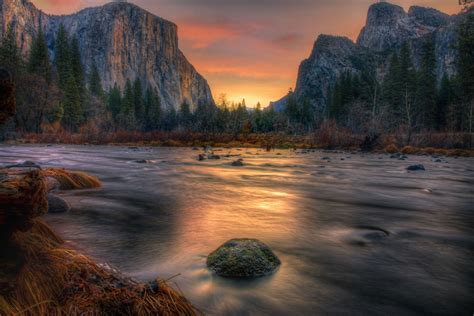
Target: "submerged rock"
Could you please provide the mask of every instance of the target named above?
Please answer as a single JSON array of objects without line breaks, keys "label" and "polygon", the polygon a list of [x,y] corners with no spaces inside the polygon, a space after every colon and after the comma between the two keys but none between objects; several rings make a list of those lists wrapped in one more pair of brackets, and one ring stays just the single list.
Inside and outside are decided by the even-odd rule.
[{"label": "submerged rock", "polygon": [[60,190],[61,185],[59,181],[52,177],[45,177],[45,181],[47,189],[48,192],[52,192]]},{"label": "submerged rock", "polygon": [[239,159],[237,160],[233,162],[232,161],[232,166],[240,167],[244,166],[243,161],[243,159]]},{"label": "submerged rock", "polygon": [[52,194],[48,194],[48,213],[64,213],[70,211],[71,207],[67,201],[66,201],[62,198],[56,195]]},{"label": "submerged rock", "polygon": [[210,154],[209,156],[208,154],[208,159],[215,160],[221,159],[222,158],[218,155]]},{"label": "submerged rock", "polygon": [[360,226],[355,230],[345,237],[345,240],[350,244],[360,246],[366,246],[374,243],[381,242],[390,236],[390,232],[384,229],[376,227],[368,226]]},{"label": "submerged rock", "polygon": [[219,276],[231,278],[252,278],[264,276],[272,273],[282,263],[267,245],[256,239],[232,239],[225,243],[207,257],[207,266]]},{"label": "submerged rock", "polygon": [[140,164],[145,164],[150,162],[147,160],[136,160],[133,162]]},{"label": "submerged rock", "polygon": [[36,163],[32,161],[28,161],[28,160],[21,163],[16,164],[7,166],[6,168],[32,168],[41,169],[41,166]]},{"label": "submerged rock", "polygon": [[417,164],[419,165],[412,165],[406,168],[409,171],[423,171],[427,170],[425,168],[422,164]]}]

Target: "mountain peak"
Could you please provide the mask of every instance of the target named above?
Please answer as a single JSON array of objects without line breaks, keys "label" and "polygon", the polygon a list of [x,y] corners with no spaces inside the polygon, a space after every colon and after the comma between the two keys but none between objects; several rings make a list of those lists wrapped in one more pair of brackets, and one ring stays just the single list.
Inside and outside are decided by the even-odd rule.
[{"label": "mountain peak", "polygon": [[440,26],[448,22],[449,16],[436,10],[417,6],[411,7],[409,13],[406,13],[402,7],[388,3],[377,3],[371,6],[368,12],[367,21],[358,38],[357,43],[362,46],[378,52],[400,47],[402,43],[408,40],[421,37],[432,32]]},{"label": "mountain peak", "polygon": [[406,13],[402,7],[397,5],[386,2],[380,2],[373,4],[369,7],[368,14],[368,19],[370,19],[374,22],[381,22],[391,18],[396,17],[395,18],[404,16]]},{"label": "mountain peak", "polygon": [[448,23],[450,16],[436,9],[418,6],[409,7],[408,16],[415,20],[420,24],[432,27],[439,27]]},{"label": "mountain peak", "polygon": [[214,104],[209,86],[205,80],[188,61],[178,47],[177,26],[173,23],[159,17],[131,3],[123,2],[111,2],[102,6],[84,9],[74,14],[66,15],[46,15],[27,0],[0,0],[0,39],[10,26],[17,36],[18,45],[25,56],[28,52],[33,39],[40,25],[44,33],[53,58],[55,51],[55,38],[60,25],[63,24],[68,33],[77,37],[85,70],[89,69],[93,63],[97,66],[104,87],[109,88],[116,83],[123,88],[127,80],[139,79],[145,87],[157,90],[164,108],[177,108],[185,101],[193,108],[202,103]]}]

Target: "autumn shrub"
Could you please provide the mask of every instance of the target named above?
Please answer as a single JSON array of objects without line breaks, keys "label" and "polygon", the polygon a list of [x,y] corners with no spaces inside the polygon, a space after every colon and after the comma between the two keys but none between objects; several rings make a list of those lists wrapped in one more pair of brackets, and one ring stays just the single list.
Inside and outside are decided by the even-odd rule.
[{"label": "autumn shrub", "polygon": [[386,152],[391,154],[399,152],[399,148],[394,144],[393,143],[388,145],[384,148],[385,152]]},{"label": "autumn shrub", "polygon": [[42,174],[46,177],[51,177],[55,179],[59,182],[61,190],[84,189],[95,188],[101,187],[101,183],[99,179],[93,176],[87,174],[83,172],[75,171],[71,171],[63,169],[52,168],[48,169],[42,170]]},{"label": "autumn shrub", "polygon": [[400,151],[404,154],[416,154],[418,152],[418,148],[416,148],[412,146],[404,146]]}]

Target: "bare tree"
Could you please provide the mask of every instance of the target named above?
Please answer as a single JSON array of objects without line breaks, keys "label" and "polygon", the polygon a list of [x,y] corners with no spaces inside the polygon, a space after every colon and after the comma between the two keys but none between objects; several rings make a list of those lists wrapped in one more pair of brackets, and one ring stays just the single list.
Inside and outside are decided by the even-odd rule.
[{"label": "bare tree", "polygon": [[54,85],[49,85],[43,77],[35,74],[26,74],[19,77],[18,81],[17,110],[16,118],[17,126],[24,132],[29,132],[40,133],[42,124],[51,113],[56,111],[60,106],[60,98],[61,94],[59,89]]}]

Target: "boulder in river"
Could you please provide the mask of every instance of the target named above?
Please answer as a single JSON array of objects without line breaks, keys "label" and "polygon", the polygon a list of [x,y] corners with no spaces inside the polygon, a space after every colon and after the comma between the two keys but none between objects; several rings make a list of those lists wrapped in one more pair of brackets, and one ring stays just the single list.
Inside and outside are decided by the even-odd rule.
[{"label": "boulder in river", "polygon": [[264,276],[272,273],[277,269],[281,262],[268,246],[256,239],[232,239],[225,243],[207,257],[207,266],[219,276],[230,278],[252,278]]},{"label": "boulder in river", "polygon": [[54,178],[52,177],[44,177],[47,189],[48,193],[49,192],[59,191],[61,186],[60,182]]},{"label": "boulder in river", "polygon": [[68,212],[71,208],[71,207],[67,201],[66,201],[62,198],[56,195],[52,194],[48,194],[48,213],[63,213]]},{"label": "boulder in river", "polygon": [[398,153],[395,153],[391,155],[390,156],[391,159],[397,159],[401,157],[401,153],[397,152]]},{"label": "boulder in river", "polygon": [[204,154],[199,154],[198,159],[198,161],[204,161],[206,158]]},{"label": "boulder in river", "polygon": [[406,168],[409,171],[424,171],[426,170],[424,166],[422,164],[418,164],[416,165],[412,165]]},{"label": "boulder in river", "polygon": [[136,160],[133,162],[140,164],[145,164],[149,162],[148,160]]},{"label": "boulder in river", "polygon": [[239,167],[240,167],[244,166],[243,161],[243,159],[239,159],[237,160],[233,162],[232,161],[232,166]]}]

